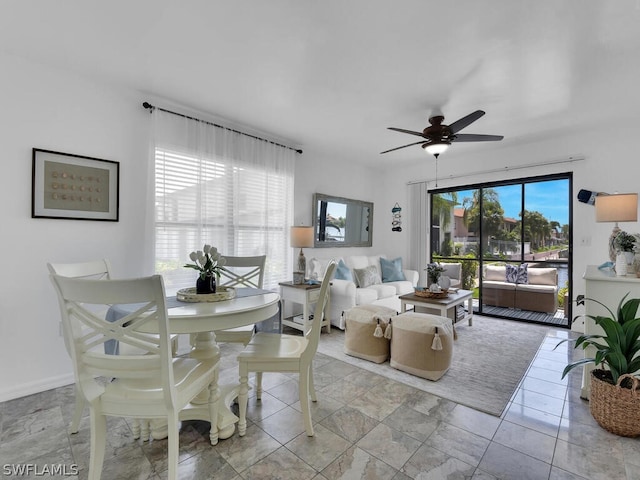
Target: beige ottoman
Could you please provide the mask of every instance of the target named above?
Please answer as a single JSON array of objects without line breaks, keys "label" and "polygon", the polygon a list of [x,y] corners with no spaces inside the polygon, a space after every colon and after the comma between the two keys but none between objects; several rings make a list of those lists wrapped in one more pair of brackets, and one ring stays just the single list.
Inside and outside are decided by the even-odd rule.
[{"label": "beige ottoman", "polygon": [[394,368],[430,380],[437,380],[445,374],[450,366],[453,350],[453,327],[449,318],[440,316],[420,313],[406,312],[392,319],[391,353],[390,365]]},{"label": "beige ottoman", "polygon": [[[397,311],[386,307],[370,305],[363,305],[354,307],[345,312],[345,329],[344,352],[348,355],[360,358],[377,363],[385,362],[389,356],[389,339],[385,338],[384,334],[391,318],[395,318]],[[379,325],[378,333],[375,331]]]}]

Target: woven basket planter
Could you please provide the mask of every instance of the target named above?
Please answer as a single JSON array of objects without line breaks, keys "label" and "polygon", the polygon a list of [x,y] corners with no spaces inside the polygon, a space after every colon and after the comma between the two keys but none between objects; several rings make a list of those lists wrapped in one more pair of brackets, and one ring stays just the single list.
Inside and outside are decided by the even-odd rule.
[{"label": "woven basket planter", "polygon": [[[600,426],[606,430],[617,435],[628,437],[635,437],[640,436],[640,391],[639,393],[640,383],[636,377],[626,374],[619,377],[617,386],[600,379],[598,375],[606,371],[600,370],[593,370],[591,374],[591,385],[589,402],[591,414]],[[619,385],[626,378],[630,378],[632,382],[632,388],[624,388]]]}]

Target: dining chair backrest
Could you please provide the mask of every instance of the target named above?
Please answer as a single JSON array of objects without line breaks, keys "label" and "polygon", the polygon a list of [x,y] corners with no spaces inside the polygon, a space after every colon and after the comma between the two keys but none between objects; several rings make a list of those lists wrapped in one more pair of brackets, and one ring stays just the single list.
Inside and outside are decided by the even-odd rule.
[{"label": "dining chair backrest", "polygon": [[[65,277],[78,278],[101,280],[106,280],[111,279],[111,270],[109,261],[105,259],[91,261],[72,263],[47,263],[48,271],[54,275],[60,275]],[[104,317],[106,314],[107,309],[99,309],[94,305],[93,309],[95,313],[98,313]],[[64,336],[65,347],[70,355],[71,346],[67,342],[67,336]]]},{"label": "dining chair backrest", "polygon": [[336,265],[335,261],[331,260],[327,267],[323,278],[317,303],[316,304],[311,328],[307,331],[306,336],[308,343],[306,348],[302,356],[305,359],[312,359],[317,351],[324,313],[329,298],[330,284]]},{"label": "dining chair backrest", "polygon": [[221,268],[220,275],[220,284],[224,286],[236,287],[263,288],[264,278],[264,274],[266,259],[266,254],[259,256],[248,256],[244,257],[232,256],[225,256],[226,264]]},{"label": "dining chair backrest", "polygon": [[111,270],[109,262],[105,259],[92,261],[73,263],[48,263],[47,266],[51,274],[55,274],[67,277],[80,278],[105,279],[111,279]]},{"label": "dining chair backrest", "polygon": [[[74,365],[76,380],[83,394],[88,400],[100,394],[101,389],[94,377],[150,379],[154,378],[162,383],[167,406],[172,404],[173,376],[172,359],[163,281],[159,275],[144,278],[120,280],[92,280],[51,275],[52,281],[57,291],[65,333]],[[115,305],[135,305],[132,312],[123,314],[118,320],[111,322],[95,314],[94,305],[108,307]],[[109,355],[104,353],[104,343],[113,340],[134,347],[140,354],[124,355]],[[159,335],[151,335],[139,331],[140,327],[151,322],[155,323]]]}]

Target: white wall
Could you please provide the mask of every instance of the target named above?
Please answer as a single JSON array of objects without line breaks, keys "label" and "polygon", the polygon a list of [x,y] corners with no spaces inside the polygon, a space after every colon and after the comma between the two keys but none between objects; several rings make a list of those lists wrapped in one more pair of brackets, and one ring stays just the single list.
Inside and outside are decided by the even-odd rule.
[{"label": "white wall", "polygon": [[[138,93],[99,84],[72,74],[3,55],[0,59],[3,73],[0,77],[0,91],[3,98],[0,125],[2,156],[3,186],[0,190],[3,218],[0,251],[3,259],[0,271],[0,336],[3,344],[0,355],[0,401],[67,383],[72,379],[71,366],[59,334],[59,312],[53,288],[49,281],[46,263],[81,261],[98,257],[110,258],[116,276],[140,275],[142,271],[141,255],[145,209],[139,193],[146,185],[145,170],[148,142],[148,114],[140,106],[142,99]],[[120,162],[120,222],[37,219],[31,219],[32,151],[33,147],[112,160]]]},{"label": "white wall", "polygon": [[314,257],[327,258],[349,255],[387,253],[383,248],[386,244],[384,227],[385,209],[378,201],[382,184],[381,172],[364,166],[358,163],[346,161],[326,153],[305,149],[304,154],[299,157],[296,164],[295,201],[294,225],[311,225],[313,214],[313,193],[320,193],[374,203],[374,213],[372,247],[360,248],[309,248],[304,250],[307,259]]}]

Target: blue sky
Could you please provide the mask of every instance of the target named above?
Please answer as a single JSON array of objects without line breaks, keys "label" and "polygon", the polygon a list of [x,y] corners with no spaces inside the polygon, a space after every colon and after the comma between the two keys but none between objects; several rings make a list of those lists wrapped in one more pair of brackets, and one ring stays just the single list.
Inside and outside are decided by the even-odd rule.
[{"label": "blue sky", "polygon": [[[529,183],[525,185],[525,209],[529,211],[537,211],[550,221],[556,221],[563,225],[569,223],[569,196],[568,192],[569,186],[569,180],[555,180],[542,182]],[[518,220],[521,206],[521,194],[522,190],[520,185],[508,185],[493,188],[498,194],[500,202],[505,212],[504,216]],[[459,206],[461,206],[465,197],[472,197],[472,190],[457,191]]]}]

